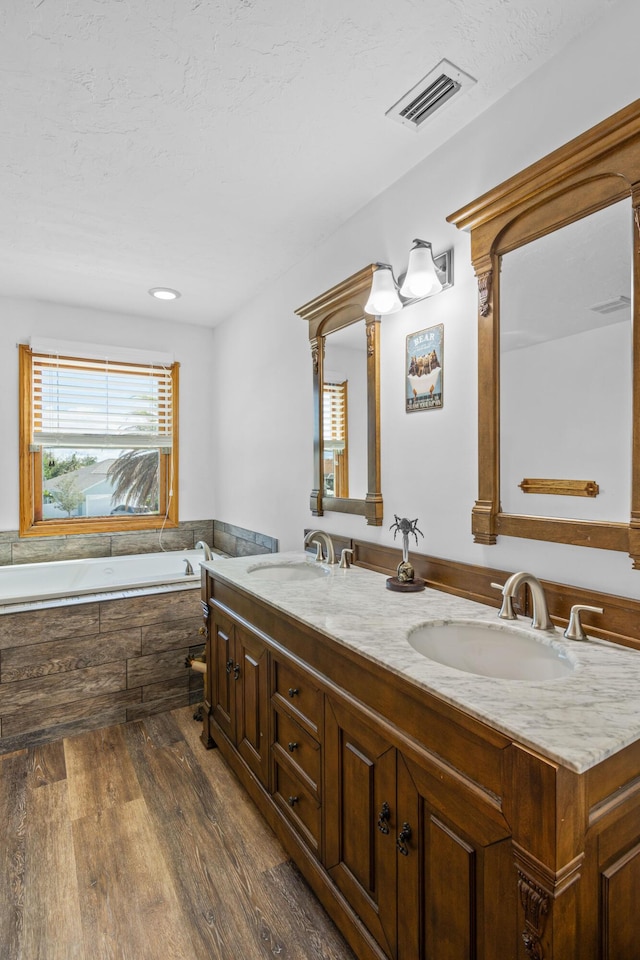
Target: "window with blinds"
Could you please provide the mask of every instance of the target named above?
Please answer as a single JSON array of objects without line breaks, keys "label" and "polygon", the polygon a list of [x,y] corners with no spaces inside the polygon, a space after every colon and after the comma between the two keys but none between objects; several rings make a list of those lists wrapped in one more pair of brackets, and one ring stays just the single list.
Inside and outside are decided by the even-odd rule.
[{"label": "window with blinds", "polygon": [[43,446],[121,448],[146,448],[158,446],[172,447],[173,386],[171,370],[137,365],[61,357],[32,355],[32,442]]},{"label": "window with blinds", "polygon": [[63,532],[81,525],[90,530],[119,529],[124,523],[137,529],[158,525],[159,515],[173,526],[177,521],[177,452],[175,435],[178,363],[166,366],[39,353],[21,345],[21,385],[23,401],[21,408],[21,532]]},{"label": "window with blinds", "polygon": [[345,498],[349,497],[348,472],[348,433],[347,394],[348,381],[339,382],[323,382],[323,419],[322,426],[323,446],[323,467],[324,495]]}]

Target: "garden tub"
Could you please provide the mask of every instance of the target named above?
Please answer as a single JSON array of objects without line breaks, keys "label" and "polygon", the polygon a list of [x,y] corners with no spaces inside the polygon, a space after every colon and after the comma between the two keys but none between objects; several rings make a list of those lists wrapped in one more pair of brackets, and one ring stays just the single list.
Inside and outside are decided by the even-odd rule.
[{"label": "garden tub", "polygon": [[73,598],[91,594],[99,594],[170,585],[183,587],[200,585],[200,562],[205,558],[201,550],[185,550],[112,557],[93,558],[13,565],[0,567],[0,607],[65,598]]}]

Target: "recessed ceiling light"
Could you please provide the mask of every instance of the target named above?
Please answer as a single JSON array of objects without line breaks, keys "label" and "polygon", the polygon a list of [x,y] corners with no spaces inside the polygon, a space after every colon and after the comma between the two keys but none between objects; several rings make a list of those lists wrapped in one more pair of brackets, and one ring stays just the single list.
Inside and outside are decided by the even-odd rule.
[{"label": "recessed ceiling light", "polygon": [[174,289],[162,287],[151,288],[148,293],[155,298],[163,300],[173,300],[178,298],[182,295],[180,292]]}]

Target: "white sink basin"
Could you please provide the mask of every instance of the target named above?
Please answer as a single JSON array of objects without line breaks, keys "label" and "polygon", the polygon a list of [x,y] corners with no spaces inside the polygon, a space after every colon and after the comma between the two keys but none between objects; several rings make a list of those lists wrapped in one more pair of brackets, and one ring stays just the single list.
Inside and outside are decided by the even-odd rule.
[{"label": "white sink basin", "polygon": [[512,629],[469,621],[422,625],[408,634],[408,642],[419,654],[446,666],[469,673],[501,679],[530,680],[549,680],[568,676],[575,670],[575,663],[561,647],[549,641],[551,637],[545,642]]},{"label": "white sink basin", "polygon": [[328,575],[329,570],[320,564],[303,561],[295,562],[284,562],[264,563],[249,568],[247,572],[256,579],[273,582],[284,582],[314,580]]}]

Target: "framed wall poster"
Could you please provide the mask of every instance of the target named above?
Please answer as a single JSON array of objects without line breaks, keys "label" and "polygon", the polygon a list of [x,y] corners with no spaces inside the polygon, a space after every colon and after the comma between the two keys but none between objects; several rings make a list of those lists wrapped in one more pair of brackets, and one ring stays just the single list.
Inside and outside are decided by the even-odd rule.
[{"label": "framed wall poster", "polygon": [[407,336],[406,341],[406,412],[443,407],[443,348],[444,328],[442,323]]}]

